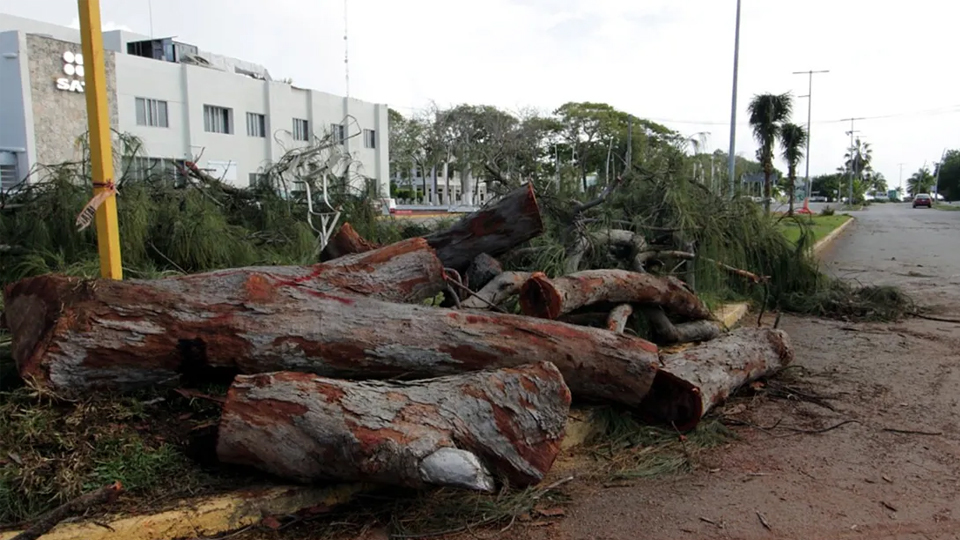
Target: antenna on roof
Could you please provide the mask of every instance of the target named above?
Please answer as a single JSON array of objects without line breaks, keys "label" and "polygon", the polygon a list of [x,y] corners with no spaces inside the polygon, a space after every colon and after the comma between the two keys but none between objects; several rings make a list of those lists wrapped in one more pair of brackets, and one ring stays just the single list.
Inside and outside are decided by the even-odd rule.
[{"label": "antenna on roof", "polygon": [[348,14],[347,10],[348,4],[348,0],[344,0],[344,56],[345,78],[345,94],[348,99],[350,95],[349,72],[348,40]]},{"label": "antenna on roof", "polygon": [[153,17],[152,12],[152,0],[147,0],[148,6],[149,17],[150,37],[152,40],[154,37]]}]

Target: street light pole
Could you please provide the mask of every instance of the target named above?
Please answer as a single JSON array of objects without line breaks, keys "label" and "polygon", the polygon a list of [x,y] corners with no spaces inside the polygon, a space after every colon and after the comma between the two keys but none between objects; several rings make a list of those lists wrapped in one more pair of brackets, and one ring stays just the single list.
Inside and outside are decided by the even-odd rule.
[{"label": "street light pole", "polygon": [[806,143],[805,164],[805,184],[806,196],[809,201],[811,191],[810,174],[810,157],[812,106],[812,80],[814,74],[829,73],[829,70],[809,70],[807,71],[793,72],[793,74],[808,74],[808,80],[808,110],[807,133]]},{"label": "street light pole", "polygon": [[738,67],[740,24],[741,0],[737,0],[735,36],[735,45],[733,69],[732,99],[731,110],[730,140],[729,144],[728,165],[730,196],[733,199],[735,191],[735,147],[736,125],[737,99]]}]

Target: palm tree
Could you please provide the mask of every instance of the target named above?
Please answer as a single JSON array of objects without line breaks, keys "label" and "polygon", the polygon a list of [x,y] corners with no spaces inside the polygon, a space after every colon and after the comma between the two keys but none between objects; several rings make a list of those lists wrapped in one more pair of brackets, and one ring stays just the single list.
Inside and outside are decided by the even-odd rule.
[{"label": "palm tree", "polygon": [[773,172],[774,147],[779,136],[781,124],[788,120],[792,111],[792,98],[790,93],[784,94],[767,94],[755,95],[748,106],[750,117],[749,121],[753,131],[754,137],[760,146],[757,153],[758,159],[763,166],[764,178],[764,203],[765,211],[769,214],[771,191],[771,176]]},{"label": "palm tree", "polygon": [[923,193],[928,193],[935,183],[935,178],[925,165],[916,172],[908,179],[907,186],[908,193],[912,196]]},{"label": "palm tree", "polygon": [[780,139],[782,147],[782,156],[788,165],[788,186],[789,200],[788,215],[793,215],[794,211],[795,188],[796,176],[796,169],[804,154],[804,148],[807,138],[807,134],[804,128],[798,125],[791,123],[784,123],[780,129]]}]

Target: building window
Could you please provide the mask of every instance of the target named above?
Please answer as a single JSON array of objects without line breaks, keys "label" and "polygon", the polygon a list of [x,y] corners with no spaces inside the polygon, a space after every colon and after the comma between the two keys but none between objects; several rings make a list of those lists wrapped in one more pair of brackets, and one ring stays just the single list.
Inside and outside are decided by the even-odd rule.
[{"label": "building window", "polygon": [[376,149],[376,130],[366,129],[364,131],[364,148]]},{"label": "building window", "polygon": [[247,130],[247,136],[264,138],[266,130],[265,121],[265,117],[263,114],[247,112],[246,116]]},{"label": "building window", "polygon": [[331,133],[334,141],[340,144],[344,144],[346,138],[345,133],[345,126],[341,124],[331,124]]},{"label": "building window", "polygon": [[303,119],[293,118],[293,139],[299,141],[309,141],[309,125],[307,120]]},{"label": "building window", "polygon": [[138,97],[135,98],[136,116],[136,124],[142,126],[162,127],[165,128],[169,127],[168,120],[168,105],[166,101]]},{"label": "building window", "polygon": [[216,133],[231,134],[234,132],[233,127],[233,118],[232,109],[221,107],[208,105],[204,105],[204,127],[206,132]]}]

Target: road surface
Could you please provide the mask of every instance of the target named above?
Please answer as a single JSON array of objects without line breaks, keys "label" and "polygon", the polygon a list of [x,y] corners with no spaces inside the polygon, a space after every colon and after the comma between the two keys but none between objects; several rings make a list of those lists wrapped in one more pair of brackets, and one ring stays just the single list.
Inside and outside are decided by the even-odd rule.
[{"label": "road surface", "polygon": [[960,315],[960,212],[935,210],[922,208],[913,209],[909,203],[872,204],[866,211],[851,212],[856,218],[854,228],[834,243],[824,255],[827,261],[827,271],[832,275],[864,283],[898,285],[935,313]]},{"label": "road surface", "polygon": [[[548,527],[513,527],[509,536],[541,540],[724,539],[960,539],[960,325],[919,319],[893,324],[861,324],[786,316],[780,326],[790,333],[803,374],[797,383],[812,391],[835,397],[832,410],[801,401],[738,398],[724,408],[728,417],[760,427],[735,427],[740,440],[697,458],[694,472],[673,477],[637,481],[629,486],[607,487],[586,480],[569,484],[573,501],[564,519]],[[828,272],[868,283],[900,285],[942,313],[959,314],[957,285],[960,277],[960,213],[913,209],[903,204],[878,204],[855,214],[858,221],[826,255]],[[791,429],[819,430],[853,420],[823,434],[799,434]],[[763,515],[771,530],[762,525],[757,513]],[[897,429],[924,433],[897,433]]]}]

